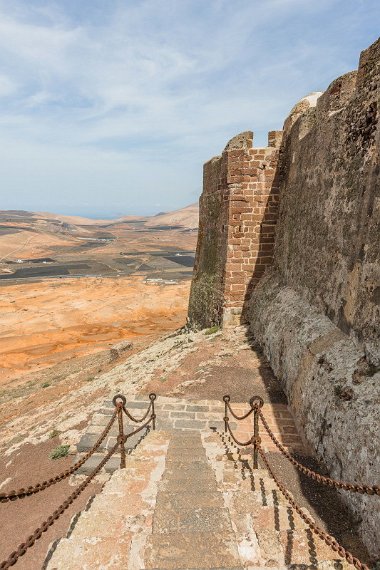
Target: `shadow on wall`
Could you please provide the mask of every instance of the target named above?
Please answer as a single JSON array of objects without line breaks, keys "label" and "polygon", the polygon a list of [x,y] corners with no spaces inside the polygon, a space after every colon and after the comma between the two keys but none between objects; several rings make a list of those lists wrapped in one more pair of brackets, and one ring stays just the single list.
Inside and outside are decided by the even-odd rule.
[{"label": "shadow on wall", "polygon": [[246,288],[240,320],[240,324],[247,324],[249,321],[249,313],[250,299],[253,291],[265,273],[265,270],[273,264],[276,226],[279,212],[279,196],[281,172],[281,154],[282,144],[279,150],[279,160],[273,165],[276,169],[269,193],[260,225],[258,245],[258,251],[252,275]]},{"label": "shadow on wall", "polygon": [[[318,526],[331,535],[347,550],[365,564],[371,564],[371,559],[366,548],[359,537],[358,532],[360,521],[343,501],[338,491],[314,481],[299,471],[278,451],[270,451],[265,454],[278,478],[292,495],[295,500],[303,509],[307,509]],[[275,405],[278,401],[287,402],[286,397],[278,380],[277,390],[273,391],[273,387],[268,380],[268,367],[271,372],[269,376],[273,378],[273,374],[261,348],[247,327],[246,332],[247,340],[255,357],[259,359],[258,371],[266,389],[260,394],[264,400],[264,406],[263,411],[265,416],[265,404]],[[295,518],[299,521],[299,516],[289,505],[287,509],[287,515],[289,527],[281,528],[283,522],[278,516],[274,518],[274,526],[273,530],[286,532],[286,539],[284,544],[285,556],[285,564],[296,564],[297,547],[300,531],[296,531],[293,523]],[[310,454],[310,446],[305,442],[303,452],[294,450],[290,453],[296,460],[310,469],[324,475],[329,475],[327,467]],[[311,565],[315,565],[324,559],[315,544],[322,544],[308,528],[303,530]],[[275,498],[281,496],[280,490],[271,491],[274,509],[278,508],[278,502]],[[344,563],[337,554],[334,566],[337,570],[342,570]],[[269,493],[261,486],[263,505],[264,507]],[[249,472],[249,477],[253,480],[256,472],[248,465],[243,465]],[[283,395],[283,399],[279,401],[277,391]],[[260,431],[262,436],[264,428],[260,421]],[[248,477],[242,468],[243,479]],[[287,435],[283,434],[283,441],[284,446]],[[256,386],[249,388],[254,391],[256,396]]]}]

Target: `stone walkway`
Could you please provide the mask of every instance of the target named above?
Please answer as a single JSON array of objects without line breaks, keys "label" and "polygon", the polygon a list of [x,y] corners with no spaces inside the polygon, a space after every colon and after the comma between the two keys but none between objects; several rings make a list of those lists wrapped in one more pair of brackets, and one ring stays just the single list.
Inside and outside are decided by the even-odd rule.
[{"label": "stone walkway", "polygon": [[[105,570],[118,569],[135,570],[270,569],[343,569],[350,567],[309,530],[298,515],[284,500],[265,469],[253,470],[248,448],[242,453],[224,432],[224,394],[230,393],[232,408],[240,415],[246,411],[249,398],[257,394],[264,399],[264,413],[271,428],[282,444],[303,463],[317,470],[323,471],[304,446],[288,407],[285,395],[267,364],[248,339],[243,327],[199,339],[200,335],[175,338],[166,351],[155,349],[138,364],[114,371],[118,391],[127,397],[127,406],[135,416],[142,416],[147,408],[149,392],[156,392],[157,430],[144,433],[128,442],[127,468],[119,471],[120,458],[117,454],[109,463],[107,469],[111,475],[103,490],[73,524],[67,537],[51,548],[44,568],[48,570]],[[335,491],[318,485],[301,475],[283,457],[261,428],[262,446],[275,472],[301,507],[326,531],[332,534],[346,548],[363,561],[369,560],[355,532],[355,524]],[[93,417],[78,446],[78,457],[91,447],[107,423],[113,410],[111,400],[114,391]],[[115,426],[100,451],[83,466],[83,473],[89,472],[116,441],[117,431]],[[243,422],[230,422],[237,439],[244,441],[252,435],[252,416]],[[139,389],[131,390],[136,373],[141,375],[141,366],[152,367],[147,381],[139,380]],[[134,424],[126,426],[125,433],[135,428]]]},{"label": "stone walkway", "polygon": [[[341,569],[350,567],[310,531],[284,499],[265,469],[252,470],[251,455],[244,455],[224,432],[222,422],[224,407],[221,402],[202,400],[198,402],[167,397],[157,401],[157,430],[149,432],[128,455],[126,469],[115,471],[103,490],[73,524],[68,536],[52,547],[45,565],[46,570],[126,569],[131,570],[220,569],[299,568]],[[283,443],[302,449],[302,444],[295,432],[294,423],[284,404],[274,404],[265,410],[273,429]],[[146,409],[149,401],[139,398],[129,402],[131,410]],[[262,432],[264,448],[270,457],[274,455],[271,441]],[[108,403],[94,419],[98,423],[112,412]],[[251,417],[240,430],[233,428],[242,438],[250,433]],[[246,404],[233,404],[234,409],[240,413],[248,409]],[[117,457],[114,468],[119,467]]]}]

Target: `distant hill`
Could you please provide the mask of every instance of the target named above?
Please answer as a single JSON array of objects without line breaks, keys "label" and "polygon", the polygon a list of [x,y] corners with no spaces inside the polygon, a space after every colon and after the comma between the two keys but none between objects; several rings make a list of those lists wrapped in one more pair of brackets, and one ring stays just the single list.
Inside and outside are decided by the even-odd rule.
[{"label": "distant hill", "polygon": [[98,226],[102,224],[112,225],[126,222],[141,221],[146,227],[169,226],[180,226],[193,229],[198,227],[199,208],[197,202],[183,208],[170,212],[161,212],[153,216],[124,216],[113,219],[93,219],[80,216],[71,216],[45,212],[32,212],[21,210],[0,210],[0,222],[24,222],[33,224],[43,222],[47,223],[52,222],[55,226],[64,224],[64,229],[74,231],[74,226]]},{"label": "distant hill", "polygon": [[168,226],[181,226],[193,229],[198,227],[199,209],[197,202],[181,209],[171,212],[159,214],[148,218],[145,224],[147,227]]}]

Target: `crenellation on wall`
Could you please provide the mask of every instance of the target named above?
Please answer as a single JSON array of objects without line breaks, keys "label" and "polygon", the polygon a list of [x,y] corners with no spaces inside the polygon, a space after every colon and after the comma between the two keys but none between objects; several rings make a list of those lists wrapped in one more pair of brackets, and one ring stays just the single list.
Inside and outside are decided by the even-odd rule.
[{"label": "crenellation on wall", "polygon": [[[253,132],[247,131],[234,136],[227,144],[221,156],[207,162],[204,166],[204,186],[200,204],[200,236],[198,243],[189,307],[189,318],[193,326],[202,327],[218,324],[226,325],[239,323],[243,320],[247,298],[265,270],[272,262],[275,229],[278,213],[278,185],[276,181],[276,167],[282,135],[281,131],[271,131],[268,136],[268,147],[260,148],[253,148]],[[211,256],[209,251],[211,235],[214,235],[214,244],[218,240],[220,256],[218,264],[204,263]],[[211,197],[217,192],[222,205],[215,219]],[[205,307],[205,299],[210,299],[209,285],[212,281],[216,290],[212,298],[212,307]],[[218,179],[216,183],[214,172],[218,168]],[[219,236],[213,231],[219,228]]]}]

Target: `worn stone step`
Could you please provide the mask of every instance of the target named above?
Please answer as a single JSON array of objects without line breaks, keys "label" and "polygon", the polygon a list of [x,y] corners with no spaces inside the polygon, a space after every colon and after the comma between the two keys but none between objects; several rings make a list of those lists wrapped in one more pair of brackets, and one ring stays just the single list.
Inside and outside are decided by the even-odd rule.
[{"label": "worn stone step", "polygon": [[[104,458],[104,454],[94,454],[74,473],[77,475],[86,474],[90,474],[99,464]],[[113,455],[108,461],[103,469],[108,473],[112,473],[120,468],[120,456]],[[75,456],[74,461],[75,462],[81,459],[83,457],[79,454]]]},{"label": "worn stone step", "polygon": [[160,507],[156,509],[153,521],[153,533],[174,533],[213,532],[218,533],[231,532],[232,529],[227,509],[218,507],[192,507],[188,506],[180,510],[160,504]]},{"label": "worn stone step", "polygon": [[199,431],[181,431],[179,432],[175,430],[172,434],[170,445],[172,446],[181,445],[188,445],[195,444],[202,445],[201,439],[199,435]]},{"label": "worn stone step", "polygon": [[145,565],[147,570],[157,569],[158,570],[182,570],[192,568],[208,569],[217,568],[241,568],[240,560],[238,554],[233,534],[229,534],[225,536],[219,533],[205,532],[191,533],[152,534],[148,539],[146,554],[146,561]]},{"label": "worn stone step", "polygon": [[166,458],[166,465],[168,470],[174,469],[201,468],[199,469],[206,468],[210,469],[210,467],[206,457],[199,455],[193,457],[189,456],[185,460],[180,456],[176,457]]},{"label": "worn stone step", "polygon": [[[77,451],[80,453],[88,451],[93,447],[99,438],[99,435],[87,432],[81,438],[77,446]],[[128,438],[125,444],[125,448],[126,450],[135,448],[141,440],[143,438],[149,433],[149,429],[145,429],[132,436]],[[116,444],[117,440],[117,434],[113,435],[108,435],[101,444],[98,449],[101,450],[109,450]],[[124,435],[128,435],[128,430],[126,430]]]},{"label": "worn stone step", "polygon": [[[195,493],[199,492],[199,480],[192,480],[186,477],[183,478],[178,478],[162,479],[158,486],[160,492],[169,490],[171,494],[172,493],[182,492],[186,491],[188,493]],[[203,493],[212,492],[218,492],[216,481],[214,477],[209,475],[201,479],[202,488],[201,488]]]},{"label": "worn stone step", "polygon": [[196,466],[193,464],[189,464],[183,463],[181,468],[177,468],[172,469],[167,467],[165,471],[164,479],[172,481],[175,480],[183,480],[183,481],[192,479],[193,480],[206,480],[215,481],[215,477],[212,471],[206,465],[202,465]]},{"label": "worn stone step", "polygon": [[166,485],[164,488],[159,486],[159,491],[164,491],[164,493],[159,493],[156,503],[156,508],[160,508],[168,510],[189,510],[195,508],[205,507],[220,508],[224,508],[224,503],[222,495],[216,488],[208,487],[204,490],[197,482],[191,489],[188,485],[181,493],[176,490],[171,490],[170,485]]},{"label": "worn stone step", "polygon": [[170,446],[183,445],[189,444],[192,445],[196,444],[201,445],[203,444],[199,435],[199,431],[179,431],[175,430],[172,434],[171,439]]},{"label": "worn stone step", "polygon": [[195,461],[204,463],[206,465],[208,464],[207,460],[204,456],[201,449],[193,448],[190,453],[188,449],[184,454],[180,449],[172,450],[169,449],[166,460],[169,465],[176,463],[187,463],[191,464]]},{"label": "worn stone step", "polygon": [[198,444],[193,443],[195,444],[174,445],[169,447],[169,451],[171,455],[177,454],[181,454],[182,456],[186,456],[191,455],[194,453],[198,454],[198,453],[202,452],[203,448]]}]

